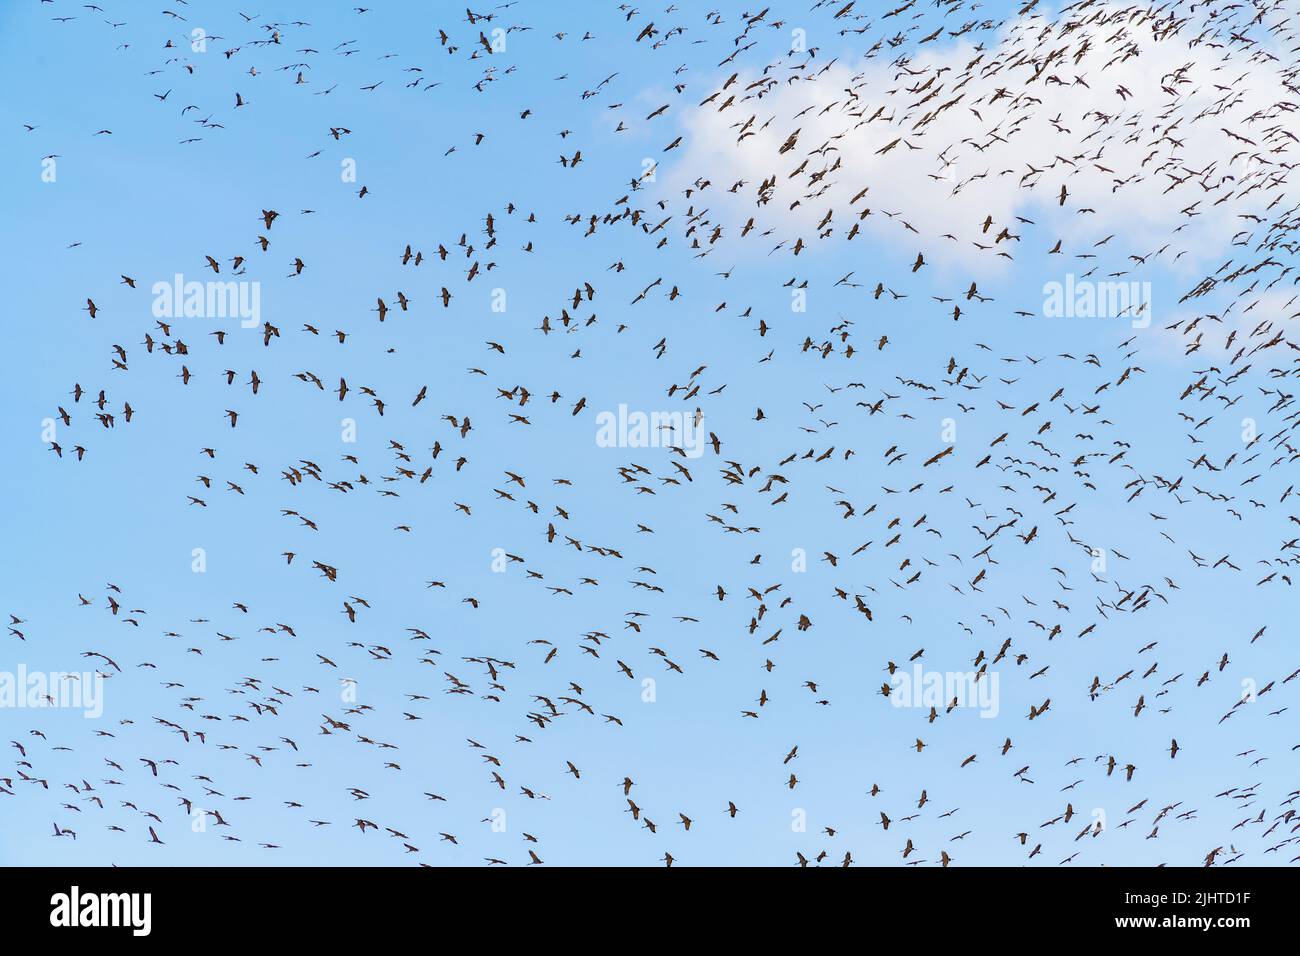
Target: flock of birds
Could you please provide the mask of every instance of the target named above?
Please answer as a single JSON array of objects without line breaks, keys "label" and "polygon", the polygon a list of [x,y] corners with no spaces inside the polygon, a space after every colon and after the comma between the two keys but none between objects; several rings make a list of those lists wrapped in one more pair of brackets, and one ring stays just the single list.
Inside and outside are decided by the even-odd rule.
[{"label": "flock of birds", "polygon": [[[49,381],[49,468],[84,468],[125,432],[151,428],[168,396],[214,381],[225,396],[174,442],[194,477],[157,493],[167,522],[251,522],[246,548],[278,559],[285,593],[306,594],[339,622],[325,629],[237,593],[182,620],[157,621],[140,566],[69,590],[92,644],[44,628],[41,610],[10,596],[8,657],[55,646],[105,680],[106,718],[53,733],[34,711],[7,717],[0,800],[48,805],[51,839],[84,842],[88,830],[112,832],[130,854],[191,840],[195,811],[224,842],[268,854],[323,841],[344,858],[357,840],[388,840],[392,863],[474,862],[496,865],[584,861],[537,827],[493,843],[493,808],[502,801],[606,806],[646,837],[632,863],[729,863],[692,845],[743,820],[755,796],[724,775],[692,787],[717,793],[712,806],[674,803],[671,785],[644,783],[630,735],[646,678],[707,689],[712,720],[737,723],[769,756],[757,773],[779,796],[837,782],[814,728],[855,706],[908,758],[844,802],[852,817],[816,820],[770,863],[961,865],[972,836],[992,830],[1025,864],[1106,863],[1117,834],[1140,831],[1170,864],[1300,861],[1294,750],[1259,749],[1255,720],[1285,727],[1300,663],[1257,674],[1253,656],[1290,641],[1289,620],[1255,619],[1255,594],[1286,602],[1300,557],[1295,398],[1299,193],[1292,178],[1300,23],[1293,2],[1072,3],[1048,12],[1030,0],[994,14],[973,0],[787,3],[751,10],[610,3],[597,30],[581,6],[547,12],[575,26],[541,36],[536,3],[412,13],[427,26],[420,55],[391,54],[295,21],[178,0],[152,15],[123,4],[38,0],[53,30],[99,30],[119,54],[146,58],[157,108],[185,151],[238,135],[245,115],[302,97],[345,101],[338,63],[368,61],[355,94],[400,111],[417,95],[470,97],[479,128],[445,145],[447,162],[542,124],[557,150],[532,160],[573,179],[566,215],[548,218],[521,159],[512,199],[462,165],[451,172],[482,204],[476,220],[373,241],[408,280],[397,290],[351,276],[352,300],[310,321],[267,316],[250,332],[230,320],[150,317],[148,276],[124,262],[112,275],[67,269],[84,288],[83,323],[112,327],[115,342],[95,380]],[[1222,264],[1191,277],[1146,329],[1098,325],[1092,347],[1022,355],[982,342],[1039,313],[1037,301],[1007,302],[1003,277],[1060,263],[1098,281],[1127,280],[1201,254],[1192,232],[1212,221]],[[403,192],[435,185],[361,180],[327,214],[268,200],[244,211],[246,236],[175,242],[176,271],[303,284],[343,267],[304,251],[306,230],[352,229]],[[587,368],[630,362],[704,435],[699,457],[670,434],[660,448],[595,449],[596,414],[621,400]],[[461,376],[406,391],[353,370],[352,351],[378,344],[400,364],[399,330],[423,324],[448,330],[483,356]],[[385,560],[385,546],[323,545],[361,501],[384,501],[383,540],[426,534],[418,591],[359,589],[360,568]],[[250,458],[248,443],[290,392],[331,421],[345,414],[382,439],[323,456],[281,433],[277,459]],[[502,551],[510,597],[535,623],[527,631],[465,637],[497,583],[447,552],[482,521],[510,529]],[[960,721],[959,701],[897,709],[891,676],[915,666],[1000,678],[1001,719]],[[539,260],[569,288],[526,323],[459,320],[495,286]],[[1093,239],[1098,195],[1117,205],[1176,198],[1175,222],[1159,243],[1131,246],[1124,225]],[[442,793],[407,727],[454,741],[481,769],[463,786],[481,800]],[[1172,633],[1169,616],[1204,590],[1239,596],[1236,633]],[[368,111],[343,108],[312,154],[274,160],[305,166],[397,143],[367,142]],[[247,774],[330,766],[350,782],[331,795],[242,788]],[[32,117],[21,132],[47,159],[114,133],[113,124],[54,136],[55,117]],[[624,135],[652,142],[654,164],[630,179],[610,176],[601,155]],[[1222,751],[1215,778],[1176,788],[1153,765]],[[1133,732],[1093,739],[1062,712],[1121,714]],[[655,78],[594,73],[583,58],[598,43]],[[1232,830],[1194,845],[1202,801],[1232,808]],[[676,576],[651,556],[700,548],[713,556],[707,570]],[[872,173],[900,157],[930,184],[919,197]],[[347,697],[347,686],[374,671],[406,689],[388,698]],[[1021,197],[1011,210],[965,215],[996,182]],[[290,811],[273,833],[241,819],[250,800]],[[812,643],[845,648],[837,673],[808,673]],[[703,350],[687,318],[723,325],[731,347]],[[798,526],[808,566],[791,570],[787,540],[765,528]],[[421,818],[383,810],[394,788],[426,801]],[[225,101],[192,103],[186,85],[218,76]],[[379,635],[369,621],[419,606],[418,621]],[[142,48],[139,19],[161,19],[174,39]],[[1122,786],[1120,803],[1103,823],[1090,789]],[[974,788],[1020,823],[984,822]],[[802,740],[782,730],[776,703],[798,709]],[[1259,105],[1246,89],[1265,74],[1281,96]],[[538,100],[521,111],[493,101],[503,87]],[[594,618],[577,633],[552,626],[583,606]],[[1138,88],[1107,75],[1153,62]],[[211,51],[191,53],[191,26],[203,23]],[[1094,672],[1088,647],[1127,661]],[[1083,107],[1053,116],[1043,102],[1063,95]],[[966,423],[953,441],[932,424],[944,416]],[[625,771],[594,778],[588,764],[624,761]],[[1242,440],[1238,422],[1249,405],[1258,429]],[[1231,549],[1207,528],[1237,524]],[[605,463],[577,478],[576,457]],[[515,447],[521,430],[553,439]],[[515,61],[521,47],[554,64]],[[726,148],[691,152],[708,135]],[[709,722],[692,728],[707,753]]]}]

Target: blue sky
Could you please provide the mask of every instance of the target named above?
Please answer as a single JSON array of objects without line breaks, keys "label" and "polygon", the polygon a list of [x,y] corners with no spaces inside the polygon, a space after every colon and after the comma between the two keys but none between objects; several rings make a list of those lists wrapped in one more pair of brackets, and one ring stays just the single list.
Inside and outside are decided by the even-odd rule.
[{"label": "blue sky", "polygon": [[[119,662],[98,721],[71,710],[1,709],[4,779],[25,772],[4,800],[3,864],[348,865],[527,863],[530,847],[549,865],[794,864],[797,855],[887,865],[948,855],[960,864],[1041,865],[1195,865],[1215,846],[1255,864],[1286,863],[1285,825],[1265,836],[1295,784],[1293,698],[1289,587],[1257,562],[1285,555],[1293,467],[1269,440],[1245,449],[1241,419],[1253,416],[1266,440],[1289,425],[1278,349],[1254,359],[1235,405],[1178,396],[1211,364],[1228,375],[1227,324],[1189,358],[1168,324],[1247,310],[1287,330],[1287,295],[1226,284],[1201,306],[1178,301],[1205,274],[1245,252],[1216,215],[1167,219],[1159,184],[1130,195],[1069,177],[1072,194],[1098,198],[1095,216],[1056,200],[1057,170],[1009,193],[999,168],[961,188],[924,175],[974,120],[952,118],[882,159],[855,143],[833,237],[819,241],[783,183],[769,206],[754,207],[753,188],[817,146],[815,120],[790,160],[735,144],[730,122],[771,115],[778,146],[802,102],[835,102],[831,79],[792,85],[725,115],[697,105],[739,71],[743,90],[769,61],[846,71],[866,101],[893,97],[901,51],[958,63],[1015,35],[1014,4],[950,14],[948,24],[1012,16],[1005,26],[916,48],[940,21],[934,11],[842,36],[832,8],[781,10],[734,64],[744,5],[720,4],[720,25],[697,12],[517,3],[472,26],[455,6],[260,3],[247,23],[223,4],[175,5],[181,16],[23,1],[0,11],[0,62],[9,82],[0,191],[10,320],[4,324],[4,610],[24,620],[3,646],[5,670],[84,671],[90,649]],[[933,722],[880,696],[887,661],[963,673],[1009,638],[1025,663],[998,662],[998,717],[961,707]],[[154,282],[211,278],[204,260],[243,258],[278,340],[218,318],[176,319],[164,335],[150,312]],[[594,415],[618,409],[702,412],[724,447],[673,470],[665,449],[599,447]],[[1094,268],[1150,283],[1153,323],[1043,317],[1043,285]],[[984,205],[1017,234],[1014,261],[972,251]],[[526,718],[575,683],[596,717],[571,706],[542,730]],[[1233,200],[1247,214],[1294,204],[1285,181]],[[339,678],[358,682],[352,733],[320,734],[321,714],[344,720]],[[617,471],[633,462],[679,481],[640,495]],[[1164,596],[1137,613],[1096,607],[1149,584]],[[73,415],[58,458],[40,433],[60,405]],[[619,221],[584,237],[590,216],[619,216],[626,204],[664,238]],[[843,238],[859,182],[874,213],[855,240]],[[1231,159],[1218,135],[1179,162],[1194,169]],[[469,60],[480,30],[513,25],[501,51]],[[433,474],[426,484],[398,477],[392,441]],[[192,833],[182,796],[233,824]],[[1210,474],[1189,462],[1257,452],[1259,462]],[[655,49],[635,35],[649,21],[688,27]],[[1221,724],[1249,680],[1275,689]],[[943,384],[950,358],[980,377],[978,390]],[[754,635],[748,590],[778,586]],[[485,667],[467,656],[512,662],[493,701]],[[1067,533],[1109,553],[1103,582]],[[619,786],[625,775],[657,834],[632,819]],[[186,356],[144,352],[145,333],[190,346]],[[306,459],[326,478],[293,486],[279,476]],[[973,557],[1008,510],[993,566]],[[1059,139],[1079,152],[1086,94]],[[955,422],[954,454],[930,468],[946,420]],[[90,405],[101,388],[119,419],[101,429]],[[735,486],[720,477],[729,460],[762,470]],[[155,717],[209,733],[187,745]],[[813,59],[788,53],[797,28],[817,50]],[[498,396],[522,384],[533,396],[524,410]],[[698,397],[668,396],[700,367]],[[864,55],[895,29],[909,34],[895,49]],[[1179,502],[1152,478],[1186,475]],[[547,544],[548,521],[585,545]],[[660,163],[653,181],[631,191],[647,157]],[[807,311],[792,312],[790,283],[807,286]],[[1179,410],[1210,420],[1190,441]],[[526,558],[495,574],[493,548]],[[351,830],[358,816],[407,835]],[[1188,550],[1241,567],[1196,568]],[[863,594],[871,623],[835,594]],[[194,25],[213,37],[202,54],[188,47]],[[1106,832],[1074,842],[1097,810]],[[580,650],[586,633],[603,632],[598,658]],[[1133,264],[1168,240],[1189,248]],[[313,559],[340,569],[336,584],[311,571]],[[1089,260],[1047,254],[1057,238]],[[576,310],[569,300],[586,281],[596,294]],[[589,324],[558,332],[563,308]],[[254,713],[280,687],[279,715]],[[441,416],[471,417],[465,440]],[[54,153],[57,179],[42,182],[42,159]],[[447,695],[447,671],[474,691]],[[1086,691],[1133,671],[1094,701]],[[279,21],[282,43],[256,45]],[[1029,620],[1063,626],[1052,641]],[[285,622],[297,637],[258,631]],[[386,402],[379,417],[359,387]]]}]

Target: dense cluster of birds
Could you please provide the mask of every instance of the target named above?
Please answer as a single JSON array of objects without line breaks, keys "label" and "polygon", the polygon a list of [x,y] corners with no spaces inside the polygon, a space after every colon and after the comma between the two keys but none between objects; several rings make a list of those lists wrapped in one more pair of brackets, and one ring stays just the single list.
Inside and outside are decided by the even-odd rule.
[{"label": "dense cluster of birds", "polygon": [[[1163,860],[1204,865],[1300,860],[1294,750],[1259,749],[1245,711],[1279,734],[1300,665],[1257,674],[1253,655],[1290,640],[1289,622],[1256,618],[1256,594],[1286,602],[1300,561],[1299,409],[1286,381],[1300,374],[1300,191],[1292,178],[1300,23],[1291,0],[1157,4],[1078,2],[1040,10],[1034,0],[994,13],[973,0],[816,1],[746,10],[621,2],[589,28],[584,4],[548,14],[575,26],[543,37],[529,22],[542,16],[522,1],[462,12],[420,10],[428,41],[420,55],[388,54],[309,23],[174,0],[160,14],[121,4],[39,0],[58,30],[98,30],[119,52],[148,63],[160,125],[174,124],[179,155],[239,134],[246,115],[340,98],[358,62],[372,76],[356,88],[378,110],[424,109],[417,96],[470,98],[479,128],[460,137],[438,123],[446,163],[542,124],[556,152],[521,158],[516,181],[482,183],[471,166],[448,167],[446,182],[355,181],[329,212],[292,209],[273,197],[240,211],[243,238],[180,236],[175,270],[284,284],[317,283],[346,264],[320,255],[320,234],[360,229],[405,193],[455,181],[482,203],[477,219],[370,241],[407,277],[399,289],[348,275],[351,300],[311,319],[265,316],[253,331],[230,319],[155,318],[147,313],[155,278],[123,262],[113,275],[66,267],[85,301],[80,322],[109,325],[117,342],[94,378],[50,382],[49,468],[82,469],[131,430],[155,427],[159,396],[214,384],[224,397],[174,440],[187,483],[157,488],[157,509],[170,522],[252,523],[245,547],[278,558],[279,587],[337,615],[329,628],[305,624],[268,601],[231,594],[184,620],[157,621],[143,566],[73,588],[82,634],[56,636],[14,595],[7,656],[59,643],[105,680],[105,719],[52,733],[30,713],[6,721],[0,803],[43,800],[53,818],[52,839],[111,830],[124,844],[186,844],[195,810],[228,843],[267,853],[324,840],[343,858],[355,841],[387,838],[393,862],[582,863],[581,852],[551,844],[543,822],[493,843],[493,807],[575,802],[583,787],[611,809],[613,824],[645,832],[634,863],[729,863],[707,839],[744,819],[755,783],[719,775],[712,806],[678,803],[638,768],[632,725],[654,724],[639,703],[646,681],[695,686],[714,720],[739,723],[766,759],[752,777],[793,795],[813,780],[834,789],[837,775],[817,722],[847,707],[905,755],[903,769],[846,797],[853,818],[814,819],[797,848],[767,861],[792,866],[985,862],[962,854],[972,832],[996,833],[1023,863],[1108,863],[1108,847],[1127,829],[1158,842]],[[1038,319],[1041,304],[1006,281],[1021,270],[1124,282],[1167,269],[1185,283],[1161,311],[1143,302],[1089,339],[1032,355],[985,343]],[[700,452],[671,431],[660,448],[595,449],[597,414],[622,399],[593,369],[627,365],[702,435]],[[433,325],[482,356],[458,380],[367,381],[350,353],[373,345],[408,363],[410,329]],[[1001,719],[961,721],[957,702],[897,708],[891,676],[917,665],[998,674]],[[273,460],[251,457],[244,436],[274,423],[276,402],[306,402],[322,419],[355,420],[369,437],[325,459],[291,428]],[[405,544],[357,546],[345,530],[380,499],[389,516],[375,541],[424,537],[415,590],[359,587],[360,571]],[[478,320],[487,289],[539,261],[569,289],[522,322]],[[397,143],[367,142],[367,110],[343,109],[310,154],[274,160],[303,168]],[[332,766],[347,786],[330,796],[223,783],[238,772]],[[1238,598],[1237,633],[1197,634],[1174,622],[1202,588]],[[54,117],[31,117],[21,133],[52,159],[115,134],[111,117],[98,129],[59,131]],[[1155,761],[1187,761],[1189,752],[1223,754],[1218,774],[1180,788],[1149,785]],[[482,767],[451,797],[425,762],[427,734]],[[502,545],[503,579],[454,552],[484,521]],[[1202,801],[1232,806],[1235,825],[1206,845],[1179,836],[1206,809]],[[640,137],[653,162],[615,179],[601,163],[620,138]],[[527,608],[529,631],[482,633],[470,622],[497,603]],[[528,165],[559,167],[570,212],[553,217],[554,196],[530,196]],[[1091,713],[1118,714],[1139,731],[1093,738],[1078,727]],[[418,819],[384,810],[384,794],[397,788],[422,796],[427,813]],[[346,689],[372,673],[407,690],[379,700]],[[713,557],[690,574],[673,574],[660,558],[704,548]],[[245,823],[246,801],[288,809],[281,827]],[[161,49],[142,49],[138,20],[161,20],[174,35]],[[215,73],[229,93],[223,103],[187,96],[187,85]],[[588,68],[597,43],[629,63],[629,75]],[[810,673],[810,647],[838,647],[836,672]],[[1210,272],[1185,273],[1212,238],[1224,254]],[[1122,788],[1106,821],[1091,814],[1101,787]],[[1090,669],[1092,647],[1128,662],[1107,672]],[[993,801],[1014,827],[959,806]],[[1131,207],[1151,221],[1095,228]],[[191,52],[192,26],[203,23],[211,50]],[[802,740],[771,715],[798,710]],[[373,628],[387,614],[411,622],[389,634]],[[592,775],[589,763],[624,763],[617,776]],[[726,349],[691,324],[726,328]],[[791,569],[789,526],[808,567]],[[919,819],[953,834],[945,841],[916,829]]]}]

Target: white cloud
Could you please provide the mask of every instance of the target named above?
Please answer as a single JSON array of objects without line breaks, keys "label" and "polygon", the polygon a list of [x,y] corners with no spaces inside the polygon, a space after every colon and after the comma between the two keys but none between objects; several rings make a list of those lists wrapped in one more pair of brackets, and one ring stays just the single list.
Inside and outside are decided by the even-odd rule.
[{"label": "white cloud", "polygon": [[[859,73],[842,64],[790,74],[784,64],[766,72],[767,85],[744,92],[761,74],[742,74],[729,89],[686,117],[685,154],[660,180],[675,194],[701,177],[712,184],[694,197],[735,241],[749,216],[756,217],[750,244],[767,228],[775,232],[758,244],[764,254],[781,240],[818,248],[818,225],[832,209],[832,241],[843,239],[864,208],[872,208],[860,230],[981,274],[1007,266],[997,251],[1020,255],[1019,242],[993,243],[1003,226],[1020,233],[1019,214],[1062,240],[1066,259],[1111,234],[1116,237],[1097,252],[1107,271],[1138,266],[1128,255],[1148,256],[1165,246],[1160,262],[1188,273],[1251,236],[1257,241],[1264,227],[1241,216],[1264,216],[1269,204],[1295,189],[1282,178],[1295,138],[1289,130],[1297,98],[1284,82],[1283,65],[1257,43],[1248,48],[1227,41],[1224,27],[1213,42],[1196,42],[1202,31],[1189,21],[1177,33],[1150,16],[1108,5],[1077,21],[1032,16],[1007,22],[996,41],[981,52],[967,42],[936,48],[897,65],[873,64]],[[776,178],[766,205],[756,206],[760,182]],[[723,112],[718,108],[733,93],[736,101]],[[849,201],[866,186],[869,191],[852,206]],[[980,229],[988,215],[994,223],[985,234]],[[746,184],[735,192],[726,192],[739,179]],[[797,133],[794,147],[779,151]]]}]

